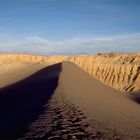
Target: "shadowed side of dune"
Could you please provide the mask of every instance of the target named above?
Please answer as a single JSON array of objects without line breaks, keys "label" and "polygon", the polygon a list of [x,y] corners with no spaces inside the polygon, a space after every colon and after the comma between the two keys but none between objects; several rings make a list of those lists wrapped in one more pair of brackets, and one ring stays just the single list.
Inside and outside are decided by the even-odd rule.
[{"label": "shadowed side of dune", "polygon": [[26,130],[27,125],[36,120],[39,115],[43,113],[44,109],[43,105],[44,106],[50,98],[57,86],[59,77],[59,74],[61,70],[61,63],[50,66],[49,66],[43,69],[23,80],[7,87],[0,89],[0,138],[17,138],[21,136]]},{"label": "shadowed side of dune", "polygon": [[20,140],[39,138],[37,139],[55,139],[59,140],[68,139],[68,140],[75,139],[91,140],[96,139],[101,140],[123,140],[140,140],[140,117],[139,119],[140,113],[140,106],[132,100],[128,98],[121,92],[105,85],[84,71],[74,64],[69,62],[62,62],[62,70],[59,79],[59,83],[56,90],[52,97],[47,104],[45,113],[40,116],[37,120],[30,125],[29,130]]}]

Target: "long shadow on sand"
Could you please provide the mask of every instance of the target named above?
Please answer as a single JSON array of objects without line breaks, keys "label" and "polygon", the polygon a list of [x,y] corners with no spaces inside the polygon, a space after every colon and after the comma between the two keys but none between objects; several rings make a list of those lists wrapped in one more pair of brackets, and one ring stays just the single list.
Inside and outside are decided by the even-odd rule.
[{"label": "long shadow on sand", "polygon": [[43,105],[44,106],[50,98],[57,86],[60,72],[61,70],[61,63],[50,66],[49,66],[41,70],[27,78],[19,82],[1,89],[0,90],[0,139],[9,138],[15,139],[21,136],[26,132],[26,129],[27,125],[36,120],[39,115],[43,113],[44,109]]}]

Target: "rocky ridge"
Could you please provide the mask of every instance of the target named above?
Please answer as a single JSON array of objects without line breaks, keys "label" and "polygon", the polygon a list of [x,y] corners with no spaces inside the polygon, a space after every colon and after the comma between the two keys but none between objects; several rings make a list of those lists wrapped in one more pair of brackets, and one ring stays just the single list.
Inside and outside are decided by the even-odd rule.
[{"label": "rocky ridge", "polygon": [[107,85],[114,88],[118,89],[122,91],[132,92],[136,92],[140,91],[140,54],[99,54],[94,56],[92,55],[74,56],[70,58],[70,61],[74,63],[87,72],[91,75],[98,79]]}]

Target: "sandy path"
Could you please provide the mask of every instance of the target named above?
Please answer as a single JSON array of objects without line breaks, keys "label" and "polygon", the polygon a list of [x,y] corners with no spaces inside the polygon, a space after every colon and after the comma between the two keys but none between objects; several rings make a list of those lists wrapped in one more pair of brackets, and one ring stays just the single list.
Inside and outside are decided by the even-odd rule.
[{"label": "sandy path", "polygon": [[65,62],[62,65],[62,70],[59,79],[58,87],[52,97],[49,101],[45,106],[45,110],[44,114],[40,115],[38,119],[28,127],[28,131],[22,139],[33,138],[51,139],[55,140],[62,139],[85,139],[90,140],[94,139],[113,140],[121,140],[119,139],[128,140],[140,140],[140,106],[136,103],[132,101],[118,91],[108,87],[96,80],[73,64]]}]

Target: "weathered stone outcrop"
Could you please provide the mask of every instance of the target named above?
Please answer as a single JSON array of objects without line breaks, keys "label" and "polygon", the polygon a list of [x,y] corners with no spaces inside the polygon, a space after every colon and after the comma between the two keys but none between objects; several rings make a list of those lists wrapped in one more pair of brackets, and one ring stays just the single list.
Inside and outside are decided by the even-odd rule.
[{"label": "weathered stone outcrop", "polygon": [[72,62],[74,63],[87,72],[91,75],[98,79],[107,85],[114,88],[118,89],[122,91],[135,92],[140,91],[140,55],[138,54],[99,54],[95,56],[91,55],[74,56],[68,59]]},{"label": "weathered stone outcrop", "polygon": [[61,62],[67,58],[67,56],[56,55],[52,56],[42,56],[36,55],[20,54],[21,55],[17,54],[0,54],[0,64],[6,63],[5,64],[9,63],[13,62],[12,63],[16,62],[29,63],[39,63],[48,64],[52,64]]}]

